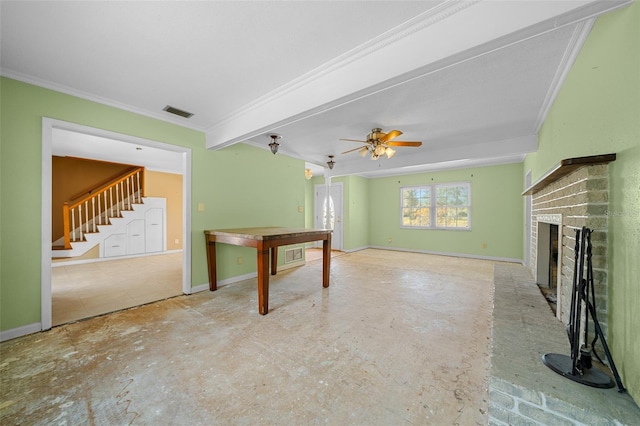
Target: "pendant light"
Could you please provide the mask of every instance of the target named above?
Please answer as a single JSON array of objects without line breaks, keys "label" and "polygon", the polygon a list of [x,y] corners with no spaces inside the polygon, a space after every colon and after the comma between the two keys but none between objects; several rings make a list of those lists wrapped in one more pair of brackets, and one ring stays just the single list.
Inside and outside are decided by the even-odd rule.
[{"label": "pendant light", "polygon": [[277,140],[281,139],[282,136],[277,134],[272,134],[268,136],[272,139],[272,141],[269,145],[271,151],[274,155],[278,152],[279,144]]}]

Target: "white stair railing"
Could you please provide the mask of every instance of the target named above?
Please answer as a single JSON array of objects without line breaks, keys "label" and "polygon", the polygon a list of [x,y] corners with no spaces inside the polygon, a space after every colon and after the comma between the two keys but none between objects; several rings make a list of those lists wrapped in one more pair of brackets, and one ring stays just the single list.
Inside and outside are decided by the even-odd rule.
[{"label": "white stair railing", "polygon": [[97,226],[109,224],[109,218],[120,217],[122,211],[131,210],[134,203],[142,203],[144,183],[144,167],[138,167],[106,184],[99,185],[94,189],[88,190],[89,194],[73,202],[65,202],[63,208],[64,232],[64,241],[65,249],[71,249],[71,242],[85,241],[84,234],[98,231]]}]

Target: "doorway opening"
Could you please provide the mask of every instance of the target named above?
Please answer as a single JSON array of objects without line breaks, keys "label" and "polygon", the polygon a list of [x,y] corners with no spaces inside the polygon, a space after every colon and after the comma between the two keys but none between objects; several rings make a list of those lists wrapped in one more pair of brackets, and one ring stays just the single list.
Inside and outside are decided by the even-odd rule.
[{"label": "doorway opening", "polygon": [[[329,181],[329,185],[318,184],[314,185],[314,228],[333,229],[331,250],[343,250],[343,182],[331,183]],[[316,242],[315,247],[322,246]]]},{"label": "doorway opening", "polygon": [[[137,147],[148,148],[166,152],[178,156],[182,175],[182,227],[181,231],[182,251],[178,253],[178,263],[181,267],[179,280],[182,294],[191,294],[191,254],[190,215],[191,171],[191,149],[131,136],[43,117],[42,124],[42,208],[41,215],[42,219],[41,288],[41,327],[43,331],[49,329],[53,326],[52,311],[52,248],[51,244],[52,226],[51,222],[52,212],[52,162],[54,135],[55,131],[62,130],[81,135],[106,139],[110,140],[114,143],[133,145]],[[101,283],[92,280],[88,283],[99,287]],[[141,300],[134,306],[150,302]],[[141,259],[149,261],[153,256],[149,256]],[[158,295],[158,300],[164,299],[163,295]],[[140,276],[144,279],[144,274],[140,272]],[[103,265],[109,262],[98,262]],[[122,309],[132,306],[123,306]]]}]

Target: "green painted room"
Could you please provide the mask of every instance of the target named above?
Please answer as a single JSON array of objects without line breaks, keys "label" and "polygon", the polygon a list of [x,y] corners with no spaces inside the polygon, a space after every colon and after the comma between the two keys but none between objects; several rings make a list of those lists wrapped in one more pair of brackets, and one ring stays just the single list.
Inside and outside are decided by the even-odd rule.
[{"label": "green painted room", "polygon": [[[640,413],[640,7],[637,1],[565,1],[555,9],[527,0],[518,7],[489,0],[478,2],[336,2],[337,12],[322,2],[184,2],[122,2],[122,14],[116,5],[73,6],[68,2],[3,2],[0,92],[0,322],[1,424],[70,424],[247,424],[259,421],[286,424],[538,424],[632,424]],[[52,276],[62,265],[109,265],[109,259],[57,259],[51,229],[52,165],[59,131],[118,141],[141,152],[164,151],[178,159],[183,215],[162,251],[173,254],[178,269],[172,295],[82,320],[52,323]],[[571,354],[565,331],[570,314],[575,232],[583,226],[592,229],[595,301],[610,354],[599,367],[610,377],[611,388],[595,389],[557,375],[539,359],[548,350]],[[206,231],[264,227],[334,229],[329,287],[321,287],[322,242],[304,242],[276,248],[278,273],[271,276],[271,311],[260,316],[255,288],[257,273],[255,248],[218,243],[214,253],[219,289],[211,293]],[[458,365],[437,359],[438,339],[457,332],[449,315],[468,319]],[[191,41],[208,32],[202,12],[222,14],[214,20],[244,36],[215,39],[208,48],[178,42],[174,30]],[[551,299],[541,290],[541,239],[558,240],[561,260],[552,272]],[[377,127],[403,130],[398,140],[422,141],[419,147],[396,145],[386,157],[367,147]],[[439,192],[445,188],[463,189],[457,222],[441,222]],[[411,209],[427,223],[410,221],[407,195],[427,191],[427,210]],[[396,16],[378,29],[361,29],[357,16],[381,19],[393,11]],[[107,22],[130,26],[132,33],[93,27],[103,6]],[[526,351],[538,336],[536,327],[561,337]],[[425,85],[424,108],[401,87]],[[176,117],[161,109],[167,104],[195,112],[193,118]],[[476,383],[459,367],[479,359]],[[80,361],[79,355],[105,335],[105,346]],[[334,34],[321,26],[321,16],[345,27]],[[111,57],[96,57],[82,34],[96,35],[95,51]],[[484,97],[494,84],[503,84],[499,100]],[[519,365],[534,375],[529,384],[519,383]],[[452,35],[467,21],[475,37]],[[454,292],[448,302],[426,306],[448,290]],[[190,315],[169,338],[164,333],[179,323],[177,315]],[[302,248],[302,258],[288,259],[290,247]],[[536,101],[526,105],[519,95],[531,91]],[[499,316],[507,306],[516,306],[508,321]],[[127,62],[149,64],[150,68],[121,68]],[[69,20],[50,24],[47,11]],[[135,20],[149,15],[150,32]],[[542,236],[549,226],[560,227],[554,237]],[[165,65],[175,73],[172,81],[163,80]],[[124,34],[139,36],[128,47]],[[520,77],[501,82],[502,72]],[[61,30],[49,43],[47,30]],[[478,302],[463,313],[467,298]],[[64,77],[72,68],[82,79]],[[505,280],[515,287],[507,297]],[[339,189],[339,200],[325,196]],[[407,293],[385,293],[397,286]],[[493,19],[496,27],[478,24]],[[420,317],[428,307],[433,317]]]}]

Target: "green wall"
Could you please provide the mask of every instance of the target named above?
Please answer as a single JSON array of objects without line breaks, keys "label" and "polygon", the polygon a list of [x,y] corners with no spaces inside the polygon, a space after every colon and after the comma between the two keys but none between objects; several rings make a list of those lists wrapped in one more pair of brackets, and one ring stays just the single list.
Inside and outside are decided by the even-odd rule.
[{"label": "green wall", "polygon": [[[369,246],[368,225],[369,218],[368,203],[368,179],[357,176],[341,176],[332,178],[332,183],[343,183],[343,251],[351,251],[361,249]],[[324,177],[315,183],[324,184]]]},{"label": "green wall", "polygon": [[[332,183],[342,183],[343,187],[343,250],[347,252],[364,248],[369,246],[368,226],[369,220],[369,207],[368,194],[369,180],[365,178],[357,176],[340,176],[331,178]],[[308,206],[306,210],[311,211],[306,227],[314,227],[314,204],[315,200],[314,191],[314,185],[325,185],[325,180],[323,176],[318,177],[314,176],[306,185]]]},{"label": "green wall", "polygon": [[[370,209],[369,228],[369,240],[371,246],[414,250],[440,253],[461,254],[472,256],[511,259],[523,259],[523,202],[521,194],[523,185],[522,170],[522,163],[513,164],[390,177],[371,179],[369,186],[369,205]],[[400,187],[407,186],[449,182],[470,182],[472,202],[471,211],[471,230],[439,230],[431,229],[415,230],[400,227]]]},{"label": "green wall", "polygon": [[[268,225],[299,227],[304,226],[304,217],[297,207],[305,205],[304,162],[241,144],[218,151],[206,151],[204,133],[57,92],[1,77],[0,82],[1,129],[0,134],[0,219],[0,330],[7,330],[40,322],[41,196],[41,176],[42,116],[185,147],[192,148],[192,287],[208,283],[203,230],[213,228]],[[255,271],[255,254],[248,249],[226,246],[219,249],[221,262],[219,280]],[[197,212],[198,203],[204,203],[205,212]],[[238,255],[250,260],[237,265]]]},{"label": "green wall", "polygon": [[345,182],[346,191],[349,196],[345,200],[345,213],[347,222],[345,226],[348,230],[348,236],[345,243],[345,250],[357,250],[369,246],[369,220],[370,216],[369,201],[369,180],[358,176],[349,176]]},{"label": "green wall", "polygon": [[531,169],[534,181],[555,164],[565,158],[611,153],[617,153],[617,160],[610,164],[609,249],[609,295],[608,342],[611,347],[614,360],[630,393],[636,401],[640,401],[640,153],[640,4],[636,2],[630,6],[601,17],[597,21],[561,89],[540,131],[538,152],[526,157],[525,170]]},{"label": "green wall", "polygon": [[[357,176],[342,176],[332,178],[332,183],[342,182],[344,190],[344,221],[343,250],[349,251],[371,246],[392,249],[409,250],[514,260],[521,260],[523,256],[523,198],[521,194],[523,188],[522,163],[515,164],[369,179]],[[400,228],[400,187],[413,185],[469,181],[472,185],[472,227],[471,231],[445,230],[417,230]],[[324,184],[324,177],[313,177],[307,188],[311,195],[308,208],[313,210],[313,184]],[[314,226],[312,221],[308,226]]]}]

